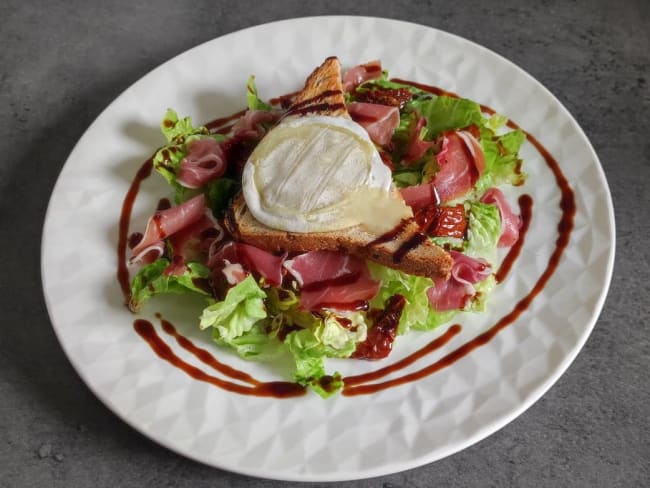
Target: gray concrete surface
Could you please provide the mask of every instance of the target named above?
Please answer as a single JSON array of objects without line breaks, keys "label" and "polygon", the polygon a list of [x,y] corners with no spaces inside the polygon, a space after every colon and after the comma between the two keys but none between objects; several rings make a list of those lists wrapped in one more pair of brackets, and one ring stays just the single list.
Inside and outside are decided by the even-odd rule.
[{"label": "gray concrete surface", "polygon": [[68,363],[53,334],[42,297],[39,268],[40,234],[49,195],[67,155],[89,124],[114,97],[153,67],[196,44],[248,26],[289,17],[323,14],[375,15],[413,21],[450,31],[489,47],[520,65],[554,92],[580,122],[599,154],[610,184],[616,211],[618,251],[611,289],[600,318],[583,351],[558,383],[537,403],[508,426],[474,446],[439,462],[398,474],[339,486],[384,487],[619,487],[650,486],[650,389],[648,378],[650,351],[649,221],[650,203],[650,3],[645,0],[621,2],[595,1],[419,1],[309,2],[217,1],[101,2],[96,0],[61,2],[3,0],[0,4],[0,478],[1,487],[278,487],[286,484],[234,475],[189,461],[149,441],[124,424],[91,394]]}]

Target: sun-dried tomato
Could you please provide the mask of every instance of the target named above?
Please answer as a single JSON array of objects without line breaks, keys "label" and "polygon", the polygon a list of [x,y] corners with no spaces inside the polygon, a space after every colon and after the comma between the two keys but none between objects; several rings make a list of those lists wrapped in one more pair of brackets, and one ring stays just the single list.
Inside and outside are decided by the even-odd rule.
[{"label": "sun-dried tomato", "polygon": [[396,335],[397,329],[402,312],[406,302],[405,298],[402,295],[396,294],[389,298],[384,309],[380,311],[376,316],[373,325],[368,332],[367,337],[364,341],[358,344],[356,349],[351,357],[358,359],[367,359],[371,360],[384,358],[388,356],[392,349],[392,345]]},{"label": "sun-dried tomato", "polygon": [[399,107],[401,110],[407,102],[412,98],[411,92],[405,88],[394,89],[384,88],[377,88],[372,90],[363,90],[354,92],[354,96],[355,100],[361,102],[378,104]]}]

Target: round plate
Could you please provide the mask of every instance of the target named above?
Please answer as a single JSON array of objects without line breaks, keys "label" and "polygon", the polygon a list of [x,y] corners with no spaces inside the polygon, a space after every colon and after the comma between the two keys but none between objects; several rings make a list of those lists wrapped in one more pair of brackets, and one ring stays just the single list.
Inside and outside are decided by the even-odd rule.
[{"label": "round plate", "polygon": [[[507,424],[541,396],[567,368],[585,342],[599,314],[610,282],[614,255],[613,211],[607,183],[595,152],[575,120],[550,92],[514,64],[486,49],[461,38],[428,27],[392,20],[358,17],[319,17],[288,20],[254,27],[207,42],[161,65],[129,88],[104,111],[81,138],[64,167],[52,195],[43,231],[42,264],[43,287],[52,323],[63,349],[84,381],[107,406],[136,429],[172,450],[212,466],[260,477],[308,481],[341,480],[384,475],[431,462],[469,446]],[[157,357],[133,329],[134,318],[125,307],[116,276],[119,207],[140,164],[164,141],[157,128],[167,106],[201,124],[244,108],[247,76],[254,73],[261,97],[269,98],[299,89],[309,73],[329,55],[338,55],[344,67],[379,58],[393,76],[442,87],[494,108],[537,137],[559,163],[573,189],[577,206],[574,231],[557,269],[541,293],[515,323],[453,365],[423,379],[371,395],[322,399],[314,394],[286,400],[242,396],[199,382]],[[486,313],[458,317],[463,330],[444,347],[409,368],[413,372],[454,350],[494,324],[531,290],[548,263],[557,235],[560,193],[550,170],[534,147],[526,142],[522,150],[529,182],[506,193],[512,204],[522,192],[533,196],[533,220],[521,254],[507,280],[496,289]],[[273,365],[246,363],[211,344],[209,335],[198,331],[199,302],[182,298],[151,300],[143,315],[159,327],[153,313],[160,312],[196,343],[212,350],[221,360],[263,379],[282,379]],[[392,357],[380,363],[338,360],[327,364],[345,374],[366,372],[398,360],[447,330],[445,325],[431,334],[415,333],[398,339]],[[169,192],[156,175],[146,181],[134,209],[132,229],[142,229],[157,200]],[[186,361],[198,364],[164,334],[168,344]]]}]

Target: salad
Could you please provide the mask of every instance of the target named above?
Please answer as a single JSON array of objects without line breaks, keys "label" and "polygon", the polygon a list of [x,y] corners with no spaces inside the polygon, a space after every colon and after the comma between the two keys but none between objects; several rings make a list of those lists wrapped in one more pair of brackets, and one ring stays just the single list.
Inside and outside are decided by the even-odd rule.
[{"label": "salad", "polygon": [[[160,125],[166,142],[153,156],[153,168],[169,183],[170,193],[164,196],[143,232],[130,236],[132,280],[129,308],[136,313],[153,297],[172,293],[204,295],[205,307],[197,312],[197,326],[211,334],[214,342],[248,360],[267,361],[289,358],[294,366],[293,380],[326,398],[344,387],[340,373],[326,370],[326,359],[377,360],[388,356],[397,337],[413,331],[429,331],[449,321],[460,311],[482,312],[496,281],[498,247],[510,247],[517,241],[520,220],[498,187],[522,184],[526,178],[518,152],[526,136],[521,130],[507,130],[505,116],[484,113],[479,103],[418,84],[390,78],[377,60],[345,70],[340,80],[345,107],[336,109],[358,126],[389,173],[391,190],[407,207],[410,217],[401,220],[417,228],[417,238],[445,251],[450,269],[439,273],[407,273],[395,254],[391,263],[374,259],[366,252],[350,252],[332,247],[295,250],[246,240],[232,227],[233,209],[242,203],[243,176],[257,148],[289,120],[313,115],[296,112],[296,93],[265,102],[259,95],[252,75],[246,87],[247,110],[199,127],[169,108]],[[393,231],[383,229],[374,241],[389,240]]]}]

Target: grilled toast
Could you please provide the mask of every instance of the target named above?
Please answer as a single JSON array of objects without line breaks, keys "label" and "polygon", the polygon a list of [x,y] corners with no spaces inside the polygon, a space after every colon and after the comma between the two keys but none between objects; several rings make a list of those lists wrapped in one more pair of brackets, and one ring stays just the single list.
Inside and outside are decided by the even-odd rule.
[{"label": "grilled toast", "polygon": [[381,242],[380,237],[367,232],[360,225],[332,232],[304,233],[293,233],[270,228],[256,220],[247,208],[244,199],[240,196],[235,201],[227,215],[225,222],[229,232],[241,241],[272,252],[305,252],[315,250],[343,251],[413,275],[448,279],[453,262],[451,256],[444,250],[427,239],[421,239],[420,229],[417,223],[411,220],[404,222],[399,227],[394,238]]},{"label": "grilled toast", "polygon": [[[271,228],[258,221],[247,208],[244,198],[241,194],[234,202],[226,216],[225,223],[231,233],[241,241],[274,252],[304,252],[312,250],[337,250],[368,259],[413,275],[447,279],[450,274],[453,261],[450,255],[421,234],[418,224],[412,220],[403,221],[392,233],[381,236],[372,234],[360,226],[356,226],[332,232],[294,233]],[[309,76],[302,91],[296,95],[287,111],[287,115],[322,115],[351,118],[346,110],[339,60],[331,56]]]},{"label": "grilled toast", "polygon": [[296,115],[317,114],[338,117],[351,118],[346,108],[339,60],[335,57],[328,57],[307,79],[303,89],[293,98],[291,105],[288,109],[286,115]]}]

